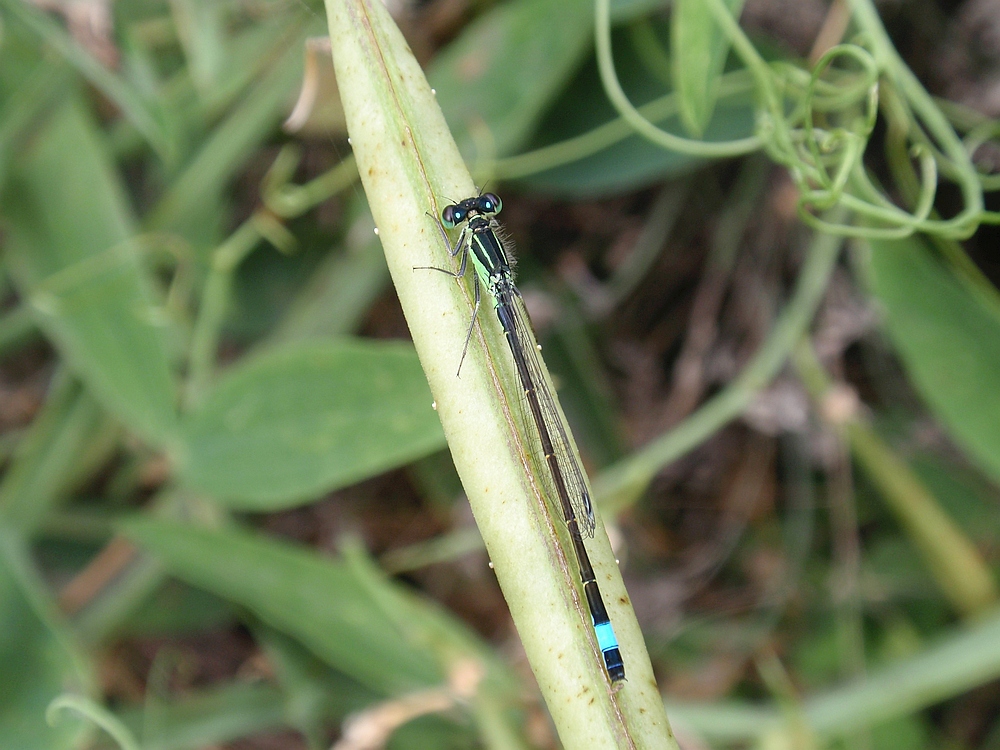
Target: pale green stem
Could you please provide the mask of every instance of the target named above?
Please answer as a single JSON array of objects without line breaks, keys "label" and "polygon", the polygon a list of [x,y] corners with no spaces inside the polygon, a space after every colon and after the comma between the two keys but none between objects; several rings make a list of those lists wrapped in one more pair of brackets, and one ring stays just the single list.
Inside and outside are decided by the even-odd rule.
[{"label": "pale green stem", "polygon": [[377,0],[326,0],[335,70],[359,171],[401,305],[432,392],[452,456],[539,687],[565,748],[676,748],[659,696],[643,639],[603,527],[586,544],[627,665],[628,681],[612,686],[603,663],[569,541],[565,521],[546,490],[545,468],[535,461],[533,426],[521,417],[518,375],[499,321],[486,304],[480,312],[460,378],[456,374],[473,308],[470,279],[456,280],[422,268],[458,268],[458,258],[450,258],[437,221],[446,198],[475,195],[475,187],[424,74],[382,3]]}]

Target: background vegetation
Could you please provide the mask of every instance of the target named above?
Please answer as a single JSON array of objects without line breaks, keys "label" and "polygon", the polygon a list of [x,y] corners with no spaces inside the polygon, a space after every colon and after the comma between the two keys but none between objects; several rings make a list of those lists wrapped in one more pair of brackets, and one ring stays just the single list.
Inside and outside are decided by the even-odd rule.
[{"label": "background vegetation", "polygon": [[[502,193],[524,293],[586,461],[682,747],[1000,748],[1000,619],[996,613],[1000,480],[1000,324],[994,212],[998,8],[986,0],[881,6],[863,2],[625,2],[591,3],[537,0],[491,4],[438,1],[394,10],[479,181]],[[329,747],[470,747],[554,747],[555,739],[469,515],[392,289],[337,105],[322,8],[301,2],[152,0],[48,6],[0,0],[0,196],[3,308],[0,324],[0,737],[11,747]]]}]

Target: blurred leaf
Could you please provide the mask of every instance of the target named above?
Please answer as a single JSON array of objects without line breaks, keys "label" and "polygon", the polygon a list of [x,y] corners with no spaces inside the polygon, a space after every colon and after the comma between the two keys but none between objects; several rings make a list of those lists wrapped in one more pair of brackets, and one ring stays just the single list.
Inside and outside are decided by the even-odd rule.
[{"label": "blurred leaf", "polygon": [[16,18],[41,37],[43,41],[50,45],[84,76],[92,84],[116,104],[132,124],[147,140],[163,159],[169,162],[174,156],[163,127],[162,116],[141,94],[126,81],[111,71],[82,46],[61,26],[34,5],[16,0],[0,0],[0,4],[10,16]]},{"label": "blurred leaf", "polygon": [[444,447],[444,438],[425,378],[411,344],[342,341],[300,343],[270,350],[232,369],[184,425],[184,448],[178,462],[182,476],[192,487],[210,493],[227,506],[263,510],[290,506],[404,464]]},{"label": "blurred leaf", "polygon": [[914,470],[938,500],[943,508],[973,541],[984,549],[990,549],[1000,536],[1000,514],[996,514],[998,493],[990,488],[985,480],[967,466],[958,466],[934,454],[922,453],[910,460]]},{"label": "blurred leaf", "polygon": [[[712,13],[703,0],[674,0],[671,30],[671,55],[674,88],[679,94],[682,122],[692,136],[700,137],[710,122],[715,107],[719,81],[730,47],[729,40],[715,21]],[[724,0],[733,16],[738,19],[745,0]]]},{"label": "blurred leaf", "polygon": [[375,223],[362,197],[353,196],[348,199],[350,223],[340,252],[330,252],[294,299],[271,337],[276,341],[339,336],[355,333],[377,295],[381,293],[390,281],[384,254],[378,236],[374,234]]},{"label": "blurred leaf", "polygon": [[92,118],[74,99],[53,114],[18,164],[17,176],[5,198],[5,213],[9,226],[7,256],[23,297],[29,301],[40,326],[97,397],[129,427],[154,443],[165,444],[176,429],[175,388],[165,343],[164,328],[153,305],[148,281],[139,263],[132,214]]},{"label": "blurred leaf", "polygon": [[[285,727],[286,698],[276,686],[256,682],[252,683],[233,682],[205,690],[188,692],[182,698],[168,702],[158,701],[122,711],[121,719],[135,734],[143,739],[142,750],[200,750],[207,747],[213,747],[261,732]],[[155,731],[149,731],[150,716],[155,716]],[[115,747],[106,741],[98,746],[102,749]]]},{"label": "blurred leaf", "polygon": [[220,598],[202,590],[191,587],[179,582],[171,581],[157,589],[155,593],[140,604],[137,610],[129,615],[126,621],[116,628],[116,635],[149,636],[172,636],[197,633],[201,631],[226,627],[234,621],[235,615],[232,607]]},{"label": "blurred leaf", "polygon": [[897,534],[875,537],[867,542],[863,568],[863,580],[865,586],[874,592],[884,592],[885,597],[899,601],[917,600],[929,601],[935,598],[933,584],[928,578],[925,567],[911,544]]},{"label": "blurred leaf", "polygon": [[313,746],[322,747],[326,727],[331,719],[340,722],[346,715],[359,711],[378,700],[380,696],[369,691],[323,662],[297,641],[281,632],[258,623],[252,629],[257,643],[261,646],[274,670],[276,676],[287,696],[285,717],[287,722],[308,738]]},{"label": "blurred leaf", "polygon": [[958,275],[936,257],[920,238],[895,241],[872,241],[867,267],[871,290],[884,308],[886,329],[913,383],[933,413],[948,430],[952,437],[995,482],[1000,482],[1000,419],[995,405],[1000,388],[1000,315]]},{"label": "blurred leaf", "polygon": [[0,360],[5,358],[24,345],[38,338],[38,330],[30,310],[25,306],[19,306],[13,309],[5,311],[0,315]]},{"label": "blurred leaf", "polygon": [[[1000,616],[993,614],[970,627],[953,628],[921,652],[830,690],[805,699],[799,710],[811,729],[822,738],[845,736],[866,727],[877,727],[959,695],[976,687],[996,680],[1000,674]],[[669,700],[667,704],[668,711],[677,724],[699,732],[706,742],[728,743],[745,742],[786,725],[787,717],[784,707],[731,701],[711,704]]]},{"label": "blurred leaf", "polygon": [[238,171],[287,113],[296,94],[301,77],[303,28],[305,24],[300,21],[299,32],[282,56],[256,81],[249,93],[213,131],[170,186],[145,222],[153,230],[178,232],[196,247],[207,247],[217,242],[222,216],[219,208],[223,192]]},{"label": "blurred leaf", "polygon": [[457,501],[463,497],[463,486],[455,468],[451,453],[446,450],[442,450],[415,461],[408,469],[408,475],[424,502],[433,508],[435,513],[442,519],[451,518]]},{"label": "blurred leaf", "polygon": [[[306,223],[306,228],[290,227],[295,235],[296,245],[295,252],[291,254],[276,252],[265,246],[251,252],[241,263],[232,280],[232,287],[223,329],[225,339],[238,346],[261,345],[263,337],[272,332],[283,320],[296,297],[317,281],[327,263],[343,255],[338,247],[330,248],[332,241],[328,233],[309,232],[308,222],[295,222],[300,225]],[[350,297],[360,290],[352,286],[349,293],[335,300],[328,300],[336,307],[349,303]],[[321,319],[329,311],[318,304],[312,311]],[[331,332],[305,338],[330,338],[338,335]],[[249,241],[257,245],[257,233],[253,232]],[[358,278],[357,287],[363,286],[363,278]],[[342,331],[339,335],[348,335],[354,331]],[[377,244],[378,237],[371,233]],[[384,256],[379,245],[379,255]]]},{"label": "blurred leaf", "polygon": [[931,734],[924,720],[919,716],[903,716],[888,722],[871,727],[871,741],[869,747],[873,750],[920,750],[934,746],[930,744]]},{"label": "blurred leaf", "polygon": [[226,42],[226,54],[221,68],[215,72],[215,78],[211,87],[201,93],[208,112],[217,112],[232,103],[247,87],[252,85],[291,50],[297,49],[302,57],[301,8],[293,8],[293,12],[276,14],[272,17],[266,17],[233,35]]},{"label": "blurred leaf", "polygon": [[429,748],[447,748],[455,750],[463,750],[467,748],[490,747],[500,747],[522,748],[527,745],[519,738],[512,738],[508,735],[503,736],[504,742],[490,742],[489,738],[477,735],[474,731],[474,727],[467,724],[462,726],[448,720],[448,714],[425,714],[401,726],[392,736],[386,750],[425,750]]},{"label": "blurred leaf", "polygon": [[[703,160],[663,149],[634,134],[625,126],[625,136],[611,146],[567,164],[517,180],[518,185],[530,190],[567,198],[595,198],[631,191],[690,172],[705,164]],[[579,136],[616,119],[618,115],[604,94],[595,59],[591,57],[570,85],[549,108],[531,148],[538,148]],[[637,107],[666,94],[662,82],[641,62],[625,34],[616,33],[614,39],[616,69],[626,92]],[[725,98],[717,108],[704,136],[706,140],[725,140],[750,136],[754,131],[754,117],[752,95]],[[670,132],[681,132],[680,116],[672,115],[655,123]]]},{"label": "blurred leaf", "polygon": [[80,656],[74,652],[66,634],[56,621],[54,604],[47,600],[45,586],[31,566],[27,548],[5,529],[0,529],[0,736],[3,747],[20,750],[55,750],[77,748],[90,730],[85,723],[65,715],[52,727],[45,722],[45,712],[49,703],[60,694],[69,691],[89,693],[90,677]]},{"label": "blurred leaf", "polygon": [[200,2],[196,0],[171,0],[170,8],[188,64],[187,68],[194,83],[201,93],[210,91],[216,84],[225,63],[226,56],[224,26],[226,8],[222,3]]},{"label": "blurred leaf", "polygon": [[9,163],[17,149],[32,133],[32,129],[45,111],[71,94],[75,77],[69,67],[57,60],[41,58],[37,49],[31,48],[25,37],[30,36],[27,30],[3,28],[3,43],[0,47],[0,185],[4,183]]},{"label": "blurred leaf", "polygon": [[613,23],[618,23],[625,22],[664,8],[666,4],[663,0],[611,0],[610,5],[610,9],[611,19]]},{"label": "blurred leaf", "polygon": [[74,469],[101,425],[101,412],[98,406],[74,379],[63,377],[54,386],[44,406],[17,447],[13,460],[0,480],[0,522],[30,536],[49,512],[60,495],[69,490]]},{"label": "blurred leaf", "polygon": [[[124,533],[159,558],[175,576],[248,608],[267,625],[295,637],[330,665],[378,693],[389,695],[437,683],[442,678],[431,652],[408,641],[363,581],[359,581],[347,565],[320,557],[314,551],[233,529],[212,531],[166,522],[139,520],[122,525]],[[395,594],[409,598],[400,588]]]},{"label": "blurred leaf", "polygon": [[836,681],[844,672],[842,648],[838,635],[837,624],[833,618],[827,617],[810,624],[810,628],[797,639],[794,652],[790,655],[795,671],[796,681],[806,689],[813,690]]},{"label": "blurred leaf", "polygon": [[428,78],[461,151],[466,158],[504,156],[514,153],[529,137],[541,115],[577,68],[591,41],[593,9],[589,0],[517,0],[495,6],[468,26],[456,40],[438,54],[428,72]]}]

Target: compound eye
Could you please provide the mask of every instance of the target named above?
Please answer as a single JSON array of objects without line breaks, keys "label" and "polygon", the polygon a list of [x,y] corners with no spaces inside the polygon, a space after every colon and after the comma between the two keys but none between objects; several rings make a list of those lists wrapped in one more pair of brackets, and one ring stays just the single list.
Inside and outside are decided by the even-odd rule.
[{"label": "compound eye", "polygon": [[486,193],[481,197],[480,202],[483,211],[490,213],[499,213],[502,208],[502,201],[496,194],[490,193]]},{"label": "compound eye", "polygon": [[460,213],[454,205],[447,205],[442,212],[442,223],[448,228],[454,228],[462,219]]}]

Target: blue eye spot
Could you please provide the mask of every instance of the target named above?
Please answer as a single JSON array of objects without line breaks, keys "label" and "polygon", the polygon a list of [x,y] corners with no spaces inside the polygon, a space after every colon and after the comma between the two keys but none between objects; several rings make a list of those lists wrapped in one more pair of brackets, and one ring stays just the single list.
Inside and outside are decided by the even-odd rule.
[{"label": "blue eye spot", "polygon": [[480,199],[481,210],[487,213],[500,213],[502,206],[502,201],[496,194],[490,193],[485,193]]}]

